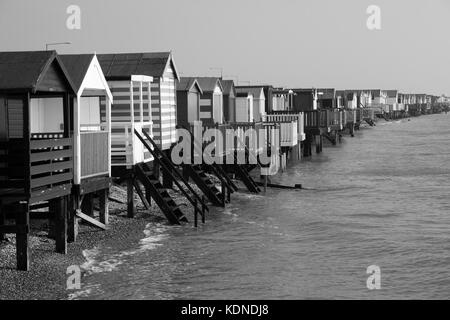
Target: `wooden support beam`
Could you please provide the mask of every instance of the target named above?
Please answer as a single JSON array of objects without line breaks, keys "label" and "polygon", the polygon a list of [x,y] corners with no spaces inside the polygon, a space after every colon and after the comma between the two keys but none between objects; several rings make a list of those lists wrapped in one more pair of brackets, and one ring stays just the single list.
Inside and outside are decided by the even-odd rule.
[{"label": "wooden support beam", "polygon": [[129,218],[133,218],[135,216],[136,210],[135,204],[134,201],[134,175],[127,180],[127,215]]},{"label": "wooden support beam", "polygon": [[28,202],[24,202],[20,204],[21,208],[20,212],[16,216],[16,224],[18,228],[16,236],[16,245],[17,265],[17,269],[23,271],[29,271],[29,245],[28,247],[29,239],[29,234],[28,230],[29,226],[29,206]]},{"label": "wooden support beam", "polygon": [[57,208],[55,206],[55,201],[54,199],[49,201],[48,210],[48,229],[49,227],[48,234],[48,238],[55,239],[55,216]]},{"label": "wooden support beam", "polygon": [[70,198],[68,209],[68,220],[67,241],[70,243],[75,242],[77,238],[78,234],[78,219],[76,216],[76,210],[80,209],[79,206],[80,206],[79,195],[77,194],[73,194]]},{"label": "wooden support beam", "polygon": [[91,217],[95,216],[94,215],[93,195],[92,193],[91,193],[84,195],[81,205],[81,211],[85,213],[87,215]]},{"label": "wooden support beam", "polygon": [[90,224],[103,230],[106,230],[106,226],[102,223],[89,216],[79,210],[76,212],[76,216]]},{"label": "wooden support beam", "polygon": [[147,201],[146,197],[142,191],[137,180],[134,180],[134,185],[135,189],[144,205],[147,210],[150,210],[151,207]]},{"label": "wooden support beam", "polygon": [[[5,216],[4,211],[2,206],[0,204],[0,227],[4,226],[5,224]],[[0,230],[0,241],[6,240],[6,236],[4,232],[2,232],[1,227]]]},{"label": "wooden support beam", "polygon": [[68,214],[67,209],[68,205],[67,196],[59,198],[55,200],[55,210],[56,208],[55,217],[55,231],[56,249],[56,253],[67,254],[67,218]]},{"label": "wooden support beam", "polygon": [[105,189],[98,192],[99,196],[99,204],[100,208],[99,213],[99,218],[100,222],[106,225],[108,224],[109,218],[109,214],[108,197],[109,189]]}]

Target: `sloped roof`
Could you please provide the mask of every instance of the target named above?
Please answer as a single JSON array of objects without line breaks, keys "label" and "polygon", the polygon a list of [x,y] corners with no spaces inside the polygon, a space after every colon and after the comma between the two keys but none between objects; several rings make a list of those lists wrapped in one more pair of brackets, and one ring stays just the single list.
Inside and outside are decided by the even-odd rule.
[{"label": "sloped roof", "polygon": [[52,63],[56,60],[69,84],[69,87],[73,90],[75,89],[72,81],[57,55],[56,51],[23,51],[19,52],[0,52],[0,90],[23,90],[35,92],[38,86],[40,81]]},{"label": "sloped roof", "polygon": [[190,91],[193,86],[196,86],[202,95],[203,91],[200,85],[195,77],[182,77],[178,83],[177,86],[177,91]]},{"label": "sloped roof", "polygon": [[217,84],[221,89],[223,92],[223,87],[221,83],[220,78],[214,77],[199,77],[197,78],[196,78],[201,87],[204,93],[205,92],[212,92],[216,89],[215,88]]},{"label": "sloped roof", "polygon": [[229,95],[233,89],[235,91],[234,81],[232,80],[221,80],[224,95]]},{"label": "sloped roof", "polygon": [[148,52],[146,53],[130,53],[108,54],[99,54],[97,57],[101,65],[103,71],[106,77],[112,79],[119,79],[128,78],[134,75],[143,75],[155,77],[162,77],[169,63],[171,64],[175,72],[175,77],[179,80],[178,72],[174,63],[171,52]]},{"label": "sloped roof", "polygon": [[247,93],[251,94],[255,97],[258,97],[258,99],[261,95],[261,91],[264,95],[264,88],[262,87],[236,87],[236,92],[239,93]]},{"label": "sloped roof", "polygon": [[94,54],[73,54],[69,55],[59,55],[59,56],[67,71],[72,80],[76,90],[78,92],[79,88],[80,88],[86,74],[94,56]]}]

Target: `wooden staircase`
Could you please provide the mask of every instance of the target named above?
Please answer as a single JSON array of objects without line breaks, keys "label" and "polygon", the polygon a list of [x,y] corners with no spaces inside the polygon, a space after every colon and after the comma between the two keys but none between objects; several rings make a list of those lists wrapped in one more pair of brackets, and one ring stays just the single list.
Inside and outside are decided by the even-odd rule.
[{"label": "wooden staircase", "polygon": [[220,206],[224,206],[224,201],[222,197],[222,193],[211,180],[207,175],[205,171],[203,170],[201,165],[184,165],[183,168],[184,171],[196,184],[213,205]]},{"label": "wooden staircase", "polygon": [[152,173],[148,172],[142,164],[138,164],[135,168],[136,177],[140,183],[142,183],[147,190],[149,190],[150,194],[167,219],[171,224],[179,224],[182,222],[188,222],[188,221],[180,207],[173,199],[169,194],[167,189],[163,187],[159,179],[155,177]]},{"label": "wooden staircase", "polygon": [[[153,156],[154,162],[158,164],[165,174],[169,175],[175,184],[194,208],[195,214],[195,218],[199,212],[202,217],[202,221],[205,221],[205,211],[210,211],[204,201],[192,188],[173,165],[170,160],[151,138],[147,132],[142,131],[145,138],[135,129],[134,133]],[[180,207],[169,194],[167,188],[165,188],[159,180],[149,169],[145,163],[141,163],[135,166],[135,175],[138,181],[144,186],[168,220],[172,224],[179,224],[182,222],[189,222]],[[140,193],[141,200],[143,197]],[[145,199],[142,200],[145,204]]]},{"label": "wooden staircase", "polygon": [[261,190],[253,179],[249,174],[245,167],[245,165],[235,164],[234,163],[233,167],[236,174],[244,184],[250,192],[255,193],[259,193],[262,191]]}]

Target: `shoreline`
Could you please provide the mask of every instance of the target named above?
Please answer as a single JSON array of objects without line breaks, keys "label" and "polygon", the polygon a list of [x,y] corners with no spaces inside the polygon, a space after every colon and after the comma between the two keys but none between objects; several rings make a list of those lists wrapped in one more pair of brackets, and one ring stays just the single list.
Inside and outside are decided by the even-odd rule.
[{"label": "shoreline", "polygon": [[[167,221],[153,200],[150,212],[144,207],[140,199],[136,197],[136,217],[128,218],[126,214],[126,204],[122,204],[111,201],[109,206],[110,210],[109,224],[106,230],[100,230],[81,223],[79,227],[79,234],[76,242],[68,244],[67,255],[55,253],[55,240],[48,238],[48,224],[47,220],[30,219],[30,253],[31,259],[29,271],[17,271],[16,264],[15,236],[7,236],[7,241],[0,242],[0,300],[68,300],[73,290],[66,290],[66,283],[68,276],[66,272],[68,267],[74,265],[81,267],[87,261],[83,253],[84,251],[93,249],[111,241],[125,241],[129,238],[136,238],[137,233],[143,233],[149,223],[156,224],[161,223],[165,224]],[[178,204],[187,205],[188,201],[177,189],[169,191]],[[126,197],[126,191],[114,185],[111,189],[114,198],[119,199]],[[81,280],[88,271],[81,268]],[[190,219],[192,212],[188,206],[187,214]],[[196,186],[192,185],[196,191]]]}]

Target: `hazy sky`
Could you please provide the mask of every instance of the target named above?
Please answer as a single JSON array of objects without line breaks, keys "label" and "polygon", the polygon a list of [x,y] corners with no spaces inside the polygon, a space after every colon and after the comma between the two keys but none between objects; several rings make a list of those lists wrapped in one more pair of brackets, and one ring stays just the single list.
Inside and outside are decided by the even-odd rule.
[{"label": "hazy sky", "polygon": [[[72,45],[56,47],[59,53],[172,51],[179,70],[184,76],[218,75],[221,71],[212,71],[210,67],[223,67],[225,76],[238,76],[241,83],[267,83],[278,86],[301,87],[370,88],[398,89],[404,92],[428,93],[433,94],[450,93],[450,0],[276,0],[128,0],[124,1],[90,0],[0,0],[0,50],[43,50],[47,42],[70,41]],[[370,32],[366,26],[366,8],[373,4],[381,7],[382,30]],[[66,9],[71,3],[81,7],[81,30],[68,30]]]}]

